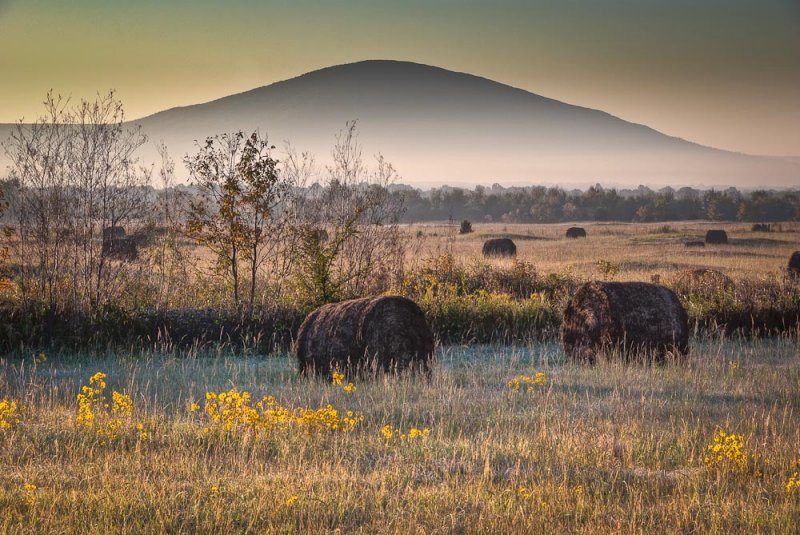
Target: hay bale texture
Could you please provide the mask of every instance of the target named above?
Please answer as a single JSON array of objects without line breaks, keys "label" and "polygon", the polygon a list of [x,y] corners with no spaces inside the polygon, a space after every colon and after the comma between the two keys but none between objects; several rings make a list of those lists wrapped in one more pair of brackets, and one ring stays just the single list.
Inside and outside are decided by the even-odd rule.
[{"label": "hay bale texture", "polygon": [[135,261],[138,257],[138,244],[135,236],[127,236],[120,238],[112,238],[104,239],[102,243],[102,253],[105,257],[125,262]]},{"label": "hay bale texture", "polygon": [[295,344],[300,374],[330,375],[334,370],[356,374],[399,371],[410,369],[429,372],[434,350],[433,334],[422,311],[415,302],[400,296],[381,296],[351,300],[325,305],[313,311],[300,326]]},{"label": "hay bale texture", "polygon": [[705,238],[705,242],[709,244],[728,244],[728,237],[726,231],[718,229],[707,231]]},{"label": "hay bale texture", "polygon": [[517,250],[515,243],[511,239],[505,238],[497,238],[486,240],[484,243],[482,251],[484,257],[512,257],[516,256]]},{"label": "hay bale texture", "polygon": [[787,271],[790,276],[800,278],[800,251],[795,251],[791,256],[787,267]]},{"label": "hay bale texture", "polygon": [[704,269],[689,269],[678,272],[674,277],[672,287],[681,295],[695,294],[705,296],[712,296],[717,294],[722,291],[730,291],[735,289],[735,284],[731,278],[719,271],[711,269]]},{"label": "hay bale texture", "polygon": [[660,285],[638,282],[590,282],[581,287],[571,299],[564,312],[561,330],[561,340],[568,359],[575,361],[594,363],[599,355],[618,351],[626,361],[638,355],[644,355],[658,362],[663,362],[669,352],[679,357],[688,353],[688,316],[674,291]]},{"label": "hay bale texture", "polygon": [[584,239],[587,235],[584,228],[576,227],[569,227],[566,232],[566,238],[578,238],[583,237]]},{"label": "hay bale texture", "polygon": [[126,232],[123,226],[111,226],[103,229],[103,239],[105,240],[123,238],[126,236]]}]

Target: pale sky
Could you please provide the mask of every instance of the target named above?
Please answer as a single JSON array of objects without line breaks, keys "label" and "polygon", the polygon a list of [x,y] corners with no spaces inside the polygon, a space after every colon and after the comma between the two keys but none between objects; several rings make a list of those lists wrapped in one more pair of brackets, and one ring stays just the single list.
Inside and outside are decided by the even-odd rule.
[{"label": "pale sky", "polygon": [[296,0],[288,2],[244,0],[113,1],[105,0],[0,0],[0,123],[33,118],[41,112],[41,102],[48,89],[80,99],[114,88],[132,119],[171,107],[202,102],[295,76],[322,67],[368,59],[407,60],[475,74],[573,104],[594,108],[706,145],[754,154],[800,156],[800,2],[793,0],[504,0],[489,2],[466,0]]}]

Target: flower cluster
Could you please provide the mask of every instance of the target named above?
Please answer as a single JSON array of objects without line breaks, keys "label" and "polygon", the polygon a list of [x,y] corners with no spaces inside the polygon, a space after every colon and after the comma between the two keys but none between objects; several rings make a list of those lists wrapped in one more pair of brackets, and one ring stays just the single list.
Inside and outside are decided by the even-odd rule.
[{"label": "flower cluster", "polygon": [[742,469],[747,465],[750,456],[745,452],[744,441],[742,435],[728,434],[724,431],[720,431],[714,437],[713,442],[707,446],[707,454],[704,458],[704,463],[710,467],[719,467],[730,466]]},{"label": "flower cluster", "polygon": [[[292,409],[279,405],[273,396],[265,396],[254,405],[250,393],[232,389],[226,392],[207,392],[204,413],[213,426],[223,431],[230,431],[236,429],[250,429],[258,431],[282,430],[296,428],[308,433],[323,431],[337,431],[350,432],[363,420],[363,416],[347,411],[343,414],[330,405],[318,409],[302,408]],[[199,409],[199,405],[192,403],[189,410],[196,413]]]},{"label": "flower cluster", "polygon": [[336,386],[342,386],[342,389],[347,393],[353,393],[356,389],[355,385],[351,381],[346,384],[342,384],[345,378],[345,375],[335,370],[332,375],[332,384]]},{"label": "flower cluster", "polygon": [[23,487],[24,493],[24,499],[26,503],[30,506],[34,505],[36,501],[36,493],[38,488],[35,484],[25,483]]},{"label": "flower cluster", "polygon": [[545,372],[536,372],[535,376],[522,375],[518,375],[507,382],[507,387],[515,392],[519,393],[524,385],[526,392],[532,392],[533,388],[537,386],[543,386],[547,384],[547,377]]},{"label": "flower cluster", "polygon": [[20,423],[20,419],[17,401],[5,399],[0,399],[0,429],[8,429]]},{"label": "flower cluster", "polygon": [[[77,397],[78,403],[78,413],[76,419],[76,425],[81,428],[95,433],[102,446],[117,440],[123,430],[133,429],[133,403],[130,396],[113,390],[110,403],[105,393],[107,386],[105,372],[96,372],[89,380],[89,384],[83,386]],[[137,423],[135,427],[140,433],[140,440],[146,440],[147,436],[143,424]]]},{"label": "flower cluster", "polygon": [[394,429],[388,424],[381,428],[380,432],[387,444],[388,444],[394,440],[398,440],[401,442],[410,442],[419,439],[423,439],[428,437],[430,433],[430,428],[419,429],[415,427],[411,427],[407,433],[403,433],[400,429]]},{"label": "flower cluster", "polygon": [[792,494],[800,489],[800,479],[798,476],[798,472],[794,472],[787,482],[786,487],[786,492]]}]

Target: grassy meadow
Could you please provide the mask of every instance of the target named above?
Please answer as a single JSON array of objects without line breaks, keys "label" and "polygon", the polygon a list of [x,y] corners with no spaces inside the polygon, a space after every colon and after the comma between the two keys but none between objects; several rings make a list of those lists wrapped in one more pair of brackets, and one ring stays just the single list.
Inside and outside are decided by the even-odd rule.
[{"label": "grassy meadow", "polygon": [[[0,523],[4,532],[349,532],[444,533],[619,532],[792,533],[800,526],[800,491],[786,486],[798,469],[800,437],[800,358],[796,341],[782,338],[757,341],[695,340],[692,359],[684,366],[629,366],[607,363],[591,368],[564,364],[558,345],[442,347],[433,380],[397,378],[357,383],[353,392],[328,380],[300,380],[286,355],[271,358],[90,355],[2,362],[0,392],[19,401],[18,424],[0,431]],[[352,410],[353,427],[292,426],[269,428],[234,417],[230,427],[207,416],[206,394],[233,390],[250,393],[254,401],[268,394],[287,409],[334,407],[341,418]],[[107,373],[107,389],[129,395],[133,405],[131,415],[96,415],[96,429],[78,425],[75,396],[97,370]],[[706,459],[719,431],[741,436],[741,442],[724,443],[720,460]],[[107,420],[119,417],[116,438],[103,444],[97,432]]]},{"label": "grassy meadow", "polygon": [[[580,222],[568,224],[527,224],[473,223],[473,233],[458,235],[458,224],[416,224],[406,226],[411,245],[407,262],[412,263],[431,254],[449,253],[462,262],[482,261],[481,248],[485,238],[510,237],[517,245],[518,259],[533,264],[541,273],[570,273],[581,279],[604,278],[605,274],[598,266],[598,261],[603,260],[617,266],[616,280],[650,280],[652,275],[659,275],[665,280],[681,269],[707,268],[720,270],[734,279],[780,279],[792,253],[800,248],[800,223],[782,223],[772,232],[751,232],[752,224],[740,223],[687,222],[650,223],[613,223]],[[722,245],[707,245],[703,248],[688,248],[683,244],[688,240],[703,240],[707,229],[726,229],[730,243]],[[587,230],[587,238],[565,239],[566,228],[579,225]],[[498,259],[497,263],[509,262]]]},{"label": "grassy meadow", "polygon": [[[800,527],[800,351],[795,331],[763,339],[702,333],[693,337],[687,362],[654,367],[605,362],[591,368],[568,363],[554,338],[509,345],[439,344],[433,378],[387,377],[374,381],[352,381],[346,377],[300,379],[292,355],[244,353],[223,347],[177,353],[143,349],[44,353],[30,347],[0,359],[0,532],[17,533],[123,532],[306,533],[654,533],[797,533]],[[720,225],[681,223],[665,225],[586,224],[588,239],[563,239],[567,225],[476,224],[474,233],[461,236],[448,225],[408,225],[408,266],[448,253],[464,264],[480,263],[480,248],[485,237],[509,236],[518,244],[518,259],[533,264],[539,273],[568,273],[575,279],[650,280],[654,274],[666,279],[680,269],[706,267],[721,270],[738,282],[749,280],[781,281],[788,258],[798,247],[800,227],[786,223],[779,232],[753,233],[746,224],[725,225],[731,243],[688,250],[682,243]],[[511,261],[491,261],[501,268]]]}]

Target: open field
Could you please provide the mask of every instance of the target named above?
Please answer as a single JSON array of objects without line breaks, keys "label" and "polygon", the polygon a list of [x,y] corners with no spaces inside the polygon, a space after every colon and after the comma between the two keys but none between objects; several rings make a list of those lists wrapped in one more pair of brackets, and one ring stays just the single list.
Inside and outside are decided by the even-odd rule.
[{"label": "open field", "polygon": [[[353,393],[326,380],[297,379],[294,364],[285,357],[176,358],[169,356],[65,355],[0,361],[0,397],[19,400],[19,424],[0,431],[0,524],[3,532],[282,532],[513,533],[575,532],[792,533],[800,529],[800,490],[787,487],[800,459],[800,354],[795,340],[776,338],[754,342],[713,339],[694,340],[691,358],[685,366],[623,366],[610,363],[585,368],[565,364],[558,345],[442,347],[432,381],[398,378],[356,383]],[[233,390],[251,392],[254,401],[268,394],[286,408],[334,406],[342,417],[350,409],[357,420],[349,432],[321,427],[263,428],[234,419],[230,430],[203,415],[206,393]],[[107,373],[107,396],[114,390],[131,395],[133,414],[121,417],[115,440],[97,434],[104,420],[98,408],[95,428],[77,425],[77,394],[97,370]],[[717,464],[703,462],[718,431],[742,435],[743,443],[722,450],[730,455]],[[543,371],[547,380],[516,392],[506,382],[521,374],[533,377]],[[413,428],[430,434],[399,440]],[[382,430],[387,424],[394,432],[388,440]]]},{"label": "open field", "polygon": [[[641,223],[608,223],[579,222],[567,224],[527,224],[473,223],[473,234],[458,235],[458,225],[436,224],[415,224],[406,226],[412,244],[408,262],[427,255],[449,252],[462,262],[482,261],[481,248],[484,240],[493,237],[510,237],[517,246],[519,260],[532,263],[538,271],[545,273],[569,273],[584,279],[602,278],[597,261],[606,260],[620,266],[616,280],[649,280],[653,274],[666,278],[683,269],[705,268],[718,269],[733,278],[768,279],[781,278],[792,253],[800,248],[800,223],[782,223],[778,232],[751,232],[751,224],[699,222]],[[729,243],[725,245],[709,245],[698,249],[684,247],[685,240],[703,239],[707,230],[720,228],[728,231]],[[564,234],[571,225],[586,228],[587,238],[567,239]]]}]

